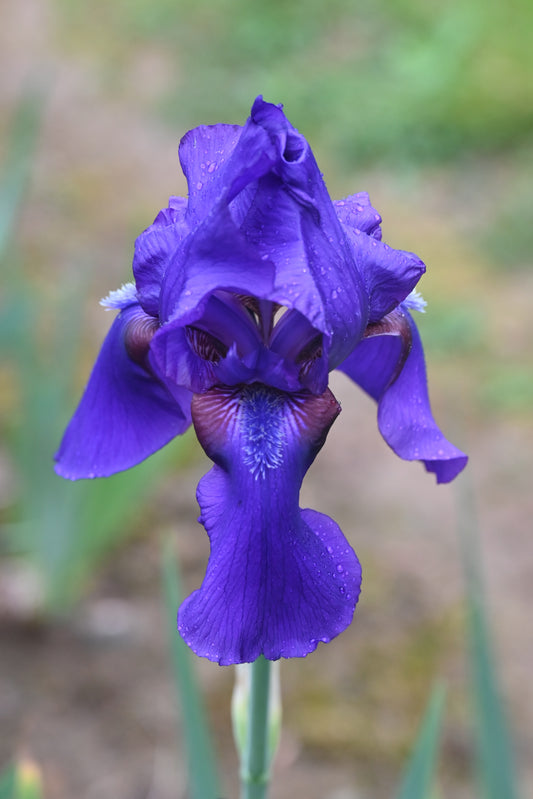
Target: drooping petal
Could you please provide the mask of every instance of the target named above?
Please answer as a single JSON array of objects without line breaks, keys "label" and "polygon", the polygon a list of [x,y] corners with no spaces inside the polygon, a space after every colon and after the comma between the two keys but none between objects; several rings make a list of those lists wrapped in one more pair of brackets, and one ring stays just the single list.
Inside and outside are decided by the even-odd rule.
[{"label": "drooping petal", "polygon": [[196,653],[223,664],[254,661],[262,652],[269,659],[308,655],[321,641],[329,641],[347,627],[351,621],[360,590],[360,565],[336,523],[316,511],[298,509],[298,494],[304,474],[319,449],[339,409],[329,390],[320,396],[283,393],[258,384],[232,390],[217,388],[193,398],[193,417],[199,440],[216,465],[200,482],[198,493],[202,521],[210,537],[211,553],[203,585],[182,604],[177,623],[183,638]]},{"label": "drooping petal", "polygon": [[162,281],[168,267],[179,245],[188,234],[189,230],[186,220],[187,200],[177,197],[170,197],[168,208],[161,210],[151,226],[146,229],[136,240],[133,262],[133,271],[136,283],[138,299],[145,312],[155,317],[159,315],[159,302]]},{"label": "drooping petal", "polygon": [[467,457],[446,439],[434,421],[429,400],[424,355],[417,328],[409,313],[404,309],[399,309],[374,326],[369,326],[369,334],[355,349],[339,368],[358,384],[378,402],[378,423],[381,434],[397,455],[406,460],[421,460],[428,472],[434,472],[439,483],[450,482],[466,465]]},{"label": "drooping petal", "polygon": [[66,431],[56,456],[56,472],[69,480],[107,476],[134,466],[186,430],[190,423],[190,391],[174,386],[171,392],[146,369],[145,357],[148,341],[153,332],[155,320],[143,312],[139,305],[135,304],[128,307],[117,316],[104,342],[81,401]]}]

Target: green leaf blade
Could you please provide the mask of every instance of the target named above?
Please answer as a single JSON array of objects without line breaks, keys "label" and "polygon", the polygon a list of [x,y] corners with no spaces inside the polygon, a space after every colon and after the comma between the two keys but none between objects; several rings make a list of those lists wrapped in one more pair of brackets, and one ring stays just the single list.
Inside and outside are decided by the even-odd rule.
[{"label": "green leaf blade", "polygon": [[441,725],[445,702],[445,689],[443,685],[437,685],[432,692],[418,736],[410,759],[405,770],[399,792],[398,792],[395,799],[428,799],[431,790],[440,735]]},{"label": "green leaf blade", "polygon": [[205,712],[200,692],[191,662],[192,654],[177,632],[176,623],[177,610],[181,600],[181,591],[178,572],[175,566],[171,546],[165,546],[163,554],[162,570],[163,582],[163,591],[165,603],[173,676],[182,711],[182,721],[187,751],[191,799],[216,799],[220,796],[219,783],[216,771],[215,758]]}]

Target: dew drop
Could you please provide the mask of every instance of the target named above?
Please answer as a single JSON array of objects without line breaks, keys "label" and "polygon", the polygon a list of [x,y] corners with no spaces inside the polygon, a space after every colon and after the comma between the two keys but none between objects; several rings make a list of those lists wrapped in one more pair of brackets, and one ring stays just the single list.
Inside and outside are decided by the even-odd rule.
[{"label": "dew drop", "polygon": [[197,190],[199,191],[203,188],[203,184],[200,180],[196,185]]},{"label": "dew drop", "polygon": [[340,574],[344,572],[344,569],[342,565],[340,564],[338,564],[336,568],[337,568],[337,572]]},{"label": "dew drop", "polygon": [[216,162],[215,164],[214,162],[209,165],[207,171],[209,172],[207,173],[212,173],[215,171],[216,167]]}]

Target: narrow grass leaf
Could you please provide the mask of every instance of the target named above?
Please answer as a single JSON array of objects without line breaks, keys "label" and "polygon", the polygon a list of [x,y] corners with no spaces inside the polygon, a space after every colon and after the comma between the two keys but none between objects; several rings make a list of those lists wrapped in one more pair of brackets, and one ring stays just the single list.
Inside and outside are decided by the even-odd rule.
[{"label": "narrow grass leaf", "polygon": [[177,632],[176,623],[177,610],[181,600],[181,592],[178,572],[175,566],[172,548],[168,543],[164,548],[162,568],[163,574],[163,587],[166,610],[172,667],[177,692],[182,710],[183,730],[187,749],[190,792],[191,799],[217,799],[220,795],[214,754],[204,708],[198,684],[195,678],[191,653]]},{"label": "narrow grass leaf", "polygon": [[8,142],[6,155],[0,187],[0,259],[2,258],[9,244],[31,171],[36,146],[41,125],[44,96],[42,90],[31,86],[23,94],[15,111]]},{"label": "narrow grass leaf", "polygon": [[14,799],[15,779],[16,774],[15,769],[12,765],[9,769],[4,770],[0,776],[0,799]]},{"label": "narrow grass leaf", "polygon": [[468,633],[472,690],[475,706],[476,738],[479,777],[486,799],[519,799],[511,740],[500,695],[485,608],[480,566],[481,557],[472,494],[467,481],[463,479],[458,483],[460,537],[466,584],[468,621]]},{"label": "narrow grass leaf", "polygon": [[428,799],[431,795],[431,786],[434,772],[445,700],[445,690],[443,685],[437,685],[432,692],[418,736],[410,759],[405,770],[400,789],[397,795],[397,799]]}]

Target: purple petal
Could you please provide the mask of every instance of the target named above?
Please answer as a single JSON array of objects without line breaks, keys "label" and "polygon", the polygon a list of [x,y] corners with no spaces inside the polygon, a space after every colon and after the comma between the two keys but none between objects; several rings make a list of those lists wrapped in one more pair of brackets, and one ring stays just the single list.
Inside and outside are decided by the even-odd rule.
[{"label": "purple petal", "polygon": [[181,140],[179,151],[180,162],[188,183],[188,201],[187,216],[192,227],[202,221],[211,211],[223,192],[226,184],[226,165],[243,131],[241,126],[218,124],[210,126],[200,126],[188,132]]},{"label": "purple petal", "polygon": [[265,298],[272,294],[273,278],[273,266],[262,260],[257,252],[246,240],[232,221],[228,207],[221,206],[189,236],[174,256],[171,269],[167,273],[163,284],[161,298],[161,317],[165,322],[171,319],[179,319],[181,324],[190,324],[202,314],[209,295],[218,290],[224,290],[238,294],[249,295]]},{"label": "purple petal", "polygon": [[[189,323],[208,292],[223,288],[273,301],[299,311],[324,335],[331,369],[346,357],[362,334],[367,322],[367,296],[352,253],[307,141],[291,125],[280,108],[258,98],[253,105],[250,119],[242,129],[224,127],[202,128],[187,135],[183,146],[182,159],[189,183],[191,214],[203,220],[175,256],[162,289],[162,319],[180,318],[180,323]],[[224,155],[224,165],[213,171],[211,180],[205,180],[205,167],[219,153]],[[194,183],[201,187],[195,195]]]},{"label": "purple petal", "polygon": [[159,316],[159,300],[162,281],[168,267],[179,245],[188,234],[189,230],[185,220],[186,212],[186,200],[182,198],[171,197],[169,201],[169,207],[160,211],[153,224],[142,233],[136,240],[133,262],[133,271],[136,283],[138,299],[145,312],[153,316]]},{"label": "purple petal", "polygon": [[378,321],[400,304],[411,293],[426,270],[424,263],[413,253],[395,249],[356,228],[346,228],[346,233],[352,248],[353,255],[363,279],[369,299],[369,324]]},{"label": "purple petal", "polygon": [[337,366],[351,350],[362,334],[367,320],[367,298],[358,268],[309,145],[285,117],[280,109],[257,98],[252,109],[252,119],[264,128],[271,140],[278,142],[278,159],[270,173],[259,181],[257,192],[242,227],[246,234],[276,266],[275,301],[301,312],[313,326],[326,335],[330,368]]},{"label": "purple petal", "polygon": [[396,310],[380,323],[369,326],[368,335],[339,368],[356,382],[378,402],[378,423],[381,434],[397,455],[406,460],[421,460],[428,471],[435,472],[438,483],[446,483],[454,479],[467,463],[467,456],[446,440],[433,419],[428,394],[425,364],[422,346],[415,323],[406,311]]},{"label": "purple petal", "polygon": [[200,483],[198,493],[202,521],[210,537],[211,553],[203,585],[182,604],[177,623],[184,640],[196,653],[223,664],[254,661],[261,653],[270,658],[304,656],[313,651],[320,641],[330,641],[350,624],[358,597],[361,577],[359,562],[335,522],[315,511],[298,509],[298,495],[303,476],[321,446],[340,408],[329,390],[322,395],[298,394],[290,395],[256,384],[243,389],[214,389],[193,399],[193,417],[199,440],[216,464]]},{"label": "purple petal", "polygon": [[344,226],[353,230],[357,229],[378,240],[382,239],[381,223],[382,219],[379,213],[371,205],[369,196],[367,192],[359,192],[341,200],[333,202],[337,216]]},{"label": "purple petal", "polygon": [[190,391],[174,387],[172,393],[147,370],[145,363],[145,355],[155,322],[135,304],[122,311],[115,320],[105,340],[80,403],[65,433],[56,457],[56,473],[71,480],[107,476],[135,465],[165,445],[174,437],[184,432],[190,423]]}]

